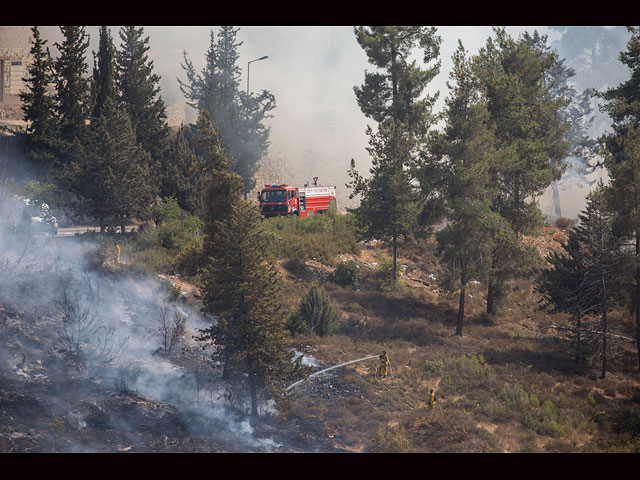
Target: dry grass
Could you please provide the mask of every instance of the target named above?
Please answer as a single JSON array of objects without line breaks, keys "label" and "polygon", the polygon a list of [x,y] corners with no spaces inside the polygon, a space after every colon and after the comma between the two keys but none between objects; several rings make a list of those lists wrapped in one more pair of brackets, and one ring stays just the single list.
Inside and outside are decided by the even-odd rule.
[{"label": "dry grass", "polygon": [[[599,381],[588,364],[575,365],[569,343],[554,333],[541,334],[538,329],[549,315],[538,310],[538,297],[529,278],[514,282],[503,310],[496,316],[486,316],[483,285],[469,285],[464,336],[454,336],[457,296],[440,292],[435,281],[428,285],[405,282],[400,289],[383,293],[372,288],[376,259],[384,257],[386,251],[363,247],[362,254],[349,256],[360,263],[363,280],[358,287],[341,287],[327,279],[324,284],[338,311],[338,332],[326,337],[296,337],[295,341],[310,346],[314,356],[324,364],[333,365],[386,350],[390,356],[392,376],[382,380],[375,377],[376,360],[370,360],[340,369],[326,382],[334,387],[332,395],[309,394],[292,403],[292,418],[303,424],[310,410],[343,448],[353,451],[478,452],[599,452],[640,450],[640,436],[633,412],[640,412],[640,388],[632,348],[612,362],[607,379]],[[404,270],[425,278],[436,269],[428,250],[411,251],[399,264],[407,265]],[[540,247],[551,251],[562,237],[550,226],[546,238],[537,240]],[[286,283],[300,292],[311,279],[290,277]],[[436,389],[439,398],[435,410],[427,409],[427,396],[430,388]],[[419,267],[420,253],[428,259]]]}]

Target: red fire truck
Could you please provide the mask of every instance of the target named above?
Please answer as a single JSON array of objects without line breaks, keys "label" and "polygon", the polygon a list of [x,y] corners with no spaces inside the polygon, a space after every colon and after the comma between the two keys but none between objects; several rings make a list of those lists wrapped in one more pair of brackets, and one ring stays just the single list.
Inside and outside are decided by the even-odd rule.
[{"label": "red fire truck", "polygon": [[335,186],[325,186],[317,185],[317,177],[314,177],[314,185],[310,187],[306,185],[301,188],[279,183],[275,184],[267,184],[258,195],[258,199],[260,207],[260,211],[264,217],[283,216],[290,216],[295,215],[303,217],[320,213],[324,213],[329,210],[336,208]]}]

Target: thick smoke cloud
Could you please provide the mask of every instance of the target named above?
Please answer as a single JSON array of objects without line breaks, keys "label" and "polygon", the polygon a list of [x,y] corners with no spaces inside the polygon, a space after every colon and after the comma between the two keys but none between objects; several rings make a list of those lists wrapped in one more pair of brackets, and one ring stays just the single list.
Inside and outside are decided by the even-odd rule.
[{"label": "thick smoke cloud", "polygon": [[[6,379],[25,381],[26,385],[41,384],[47,388],[46,401],[51,407],[51,417],[73,415],[65,401],[70,394],[68,384],[73,377],[80,397],[97,385],[113,393],[132,392],[142,398],[175,406],[192,420],[186,426],[192,432],[221,435],[230,449],[241,450],[269,451],[279,446],[270,438],[258,438],[247,420],[235,414],[222,397],[223,388],[206,350],[193,337],[216,320],[203,315],[186,304],[171,302],[166,285],[154,277],[130,275],[110,267],[110,250],[102,251],[99,245],[79,238],[54,236],[35,231],[22,221],[23,203],[4,187],[0,187],[0,301],[3,336],[0,346],[1,374]],[[186,317],[186,331],[178,347],[177,357],[162,354],[162,341],[158,334],[160,308],[165,308],[172,315],[177,314]],[[136,442],[135,427],[109,418],[115,431],[129,433],[132,445]],[[77,421],[80,428],[86,420],[78,415]],[[74,355],[76,346],[81,355]]]}]

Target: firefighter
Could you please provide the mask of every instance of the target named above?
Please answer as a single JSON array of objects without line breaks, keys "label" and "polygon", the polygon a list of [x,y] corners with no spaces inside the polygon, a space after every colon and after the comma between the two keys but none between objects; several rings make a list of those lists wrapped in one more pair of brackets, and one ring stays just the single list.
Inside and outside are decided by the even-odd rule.
[{"label": "firefighter", "polygon": [[433,390],[432,388],[430,391],[430,394],[428,402],[428,407],[429,409],[433,409],[435,405],[436,401],[436,395]]},{"label": "firefighter", "polygon": [[385,350],[383,352],[379,357],[381,363],[380,364],[378,368],[378,374],[384,378],[386,378],[388,374],[389,366],[389,358]]},{"label": "firefighter", "polygon": [[116,240],[115,242],[114,240],[114,253],[113,251],[114,259],[114,264],[117,265],[119,264],[120,258],[120,247]]}]

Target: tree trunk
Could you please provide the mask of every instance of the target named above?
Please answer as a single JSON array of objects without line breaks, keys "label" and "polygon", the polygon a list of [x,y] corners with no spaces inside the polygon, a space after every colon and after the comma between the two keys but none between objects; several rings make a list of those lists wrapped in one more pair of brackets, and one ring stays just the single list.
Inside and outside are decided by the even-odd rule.
[{"label": "tree trunk", "polygon": [[602,330],[603,334],[602,343],[602,372],[600,378],[604,379],[606,375],[606,363],[607,357],[606,359],[607,337],[607,309],[606,298],[604,298],[602,306]]},{"label": "tree trunk", "polygon": [[121,233],[123,237],[125,236],[126,228],[124,216],[121,220]]},{"label": "tree trunk", "polygon": [[253,417],[257,417],[258,415],[257,389],[256,387],[255,380],[252,378],[250,382],[250,386],[251,406],[251,414]]},{"label": "tree trunk", "polygon": [[636,339],[638,358],[638,365],[640,369],[640,232],[636,234],[636,274],[635,297],[635,312],[636,334]]},{"label": "tree trunk", "polygon": [[[601,379],[604,379],[606,375],[606,367],[607,329],[607,296],[606,283],[603,268],[601,265],[601,269],[602,297],[601,303],[602,319],[602,368]],[[601,247],[601,251],[603,250]]]},{"label": "tree trunk", "polygon": [[396,281],[397,273],[396,274],[397,268],[397,234],[393,234],[393,258],[392,277],[394,282]]},{"label": "tree trunk", "polygon": [[555,215],[558,218],[562,216],[560,204],[560,200],[557,181],[553,181],[552,184],[553,199],[554,203]]},{"label": "tree trunk", "polygon": [[466,277],[466,272],[467,262],[466,255],[463,255],[461,262],[461,283],[460,292],[459,307],[457,321],[457,326],[455,335],[459,335],[462,336],[463,323],[464,315],[465,297],[466,285],[467,280]]},{"label": "tree trunk", "polygon": [[103,218],[100,218],[99,221],[100,229],[100,233],[103,234],[104,234],[106,230],[106,226]]},{"label": "tree trunk", "polygon": [[576,364],[580,364],[581,348],[581,314],[579,313],[577,317],[576,330],[576,347],[575,360]]},{"label": "tree trunk", "polygon": [[[497,280],[494,273],[490,273],[488,278],[487,299],[487,305],[486,314],[495,314],[496,312],[495,304],[496,290],[496,284]],[[495,250],[492,254],[492,272],[495,267],[495,257],[496,253]]]}]

